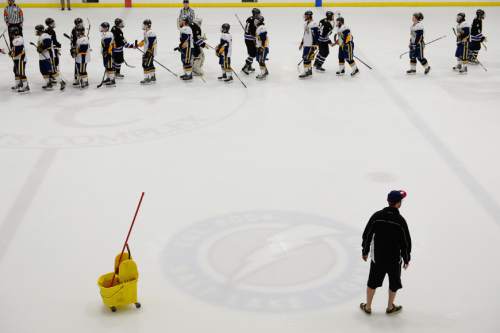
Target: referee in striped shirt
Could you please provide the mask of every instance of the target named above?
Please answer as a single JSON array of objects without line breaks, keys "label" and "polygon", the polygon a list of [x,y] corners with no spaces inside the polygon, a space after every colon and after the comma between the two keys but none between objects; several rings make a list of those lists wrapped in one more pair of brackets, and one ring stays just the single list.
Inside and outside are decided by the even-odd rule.
[{"label": "referee in striped shirt", "polygon": [[12,48],[12,41],[14,37],[11,30],[15,27],[19,28],[19,33],[22,37],[22,27],[24,19],[23,12],[21,8],[15,4],[15,0],[8,0],[8,4],[4,10],[4,19],[6,23],[8,29],[9,39]]}]

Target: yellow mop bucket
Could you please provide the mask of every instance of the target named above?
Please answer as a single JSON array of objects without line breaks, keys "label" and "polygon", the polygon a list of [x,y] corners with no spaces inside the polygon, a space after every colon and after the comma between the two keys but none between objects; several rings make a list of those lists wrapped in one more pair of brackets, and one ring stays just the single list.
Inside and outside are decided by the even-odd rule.
[{"label": "yellow mop bucket", "polygon": [[135,304],[136,308],[140,308],[141,304],[137,300],[137,293],[138,271],[136,263],[131,259],[130,251],[127,246],[128,252],[124,252],[120,261],[120,254],[115,257],[115,271],[100,276],[98,280],[98,284],[103,303],[114,312],[121,306],[125,306],[131,304]]}]

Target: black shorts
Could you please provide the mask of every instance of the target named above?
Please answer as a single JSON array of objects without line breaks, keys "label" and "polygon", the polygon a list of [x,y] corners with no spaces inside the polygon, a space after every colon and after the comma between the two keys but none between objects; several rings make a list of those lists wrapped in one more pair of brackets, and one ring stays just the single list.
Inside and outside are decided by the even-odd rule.
[{"label": "black shorts", "polygon": [[370,271],[367,286],[370,288],[375,289],[382,286],[386,273],[389,277],[389,289],[394,292],[402,288],[401,277],[401,262],[397,263],[385,264],[376,264],[371,260]]}]

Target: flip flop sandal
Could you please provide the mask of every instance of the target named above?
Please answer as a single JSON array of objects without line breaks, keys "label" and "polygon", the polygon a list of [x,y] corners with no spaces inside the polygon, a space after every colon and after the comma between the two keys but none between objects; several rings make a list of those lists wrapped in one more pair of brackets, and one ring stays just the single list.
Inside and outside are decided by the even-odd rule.
[{"label": "flip flop sandal", "polygon": [[403,307],[399,305],[394,305],[393,303],[393,307],[390,309],[386,309],[386,313],[389,314],[395,314],[400,312],[401,311]]},{"label": "flip flop sandal", "polygon": [[367,308],[367,304],[365,303],[361,303],[360,305],[360,309],[366,313],[367,314],[371,314],[371,309],[369,309]]}]

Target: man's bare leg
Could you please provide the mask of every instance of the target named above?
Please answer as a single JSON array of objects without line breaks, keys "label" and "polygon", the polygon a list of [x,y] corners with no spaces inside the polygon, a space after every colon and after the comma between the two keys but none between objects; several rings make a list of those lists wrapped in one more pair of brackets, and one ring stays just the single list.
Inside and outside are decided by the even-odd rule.
[{"label": "man's bare leg", "polygon": [[367,287],[367,300],[366,307],[368,310],[372,310],[371,309],[372,302],[375,294],[376,289],[373,289],[369,287]]},{"label": "man's bare leg", "polygon": [[391,310],[394,305],[394,302],[397,292],[394,292],[389,289],[388,304],[387,309]]}]

